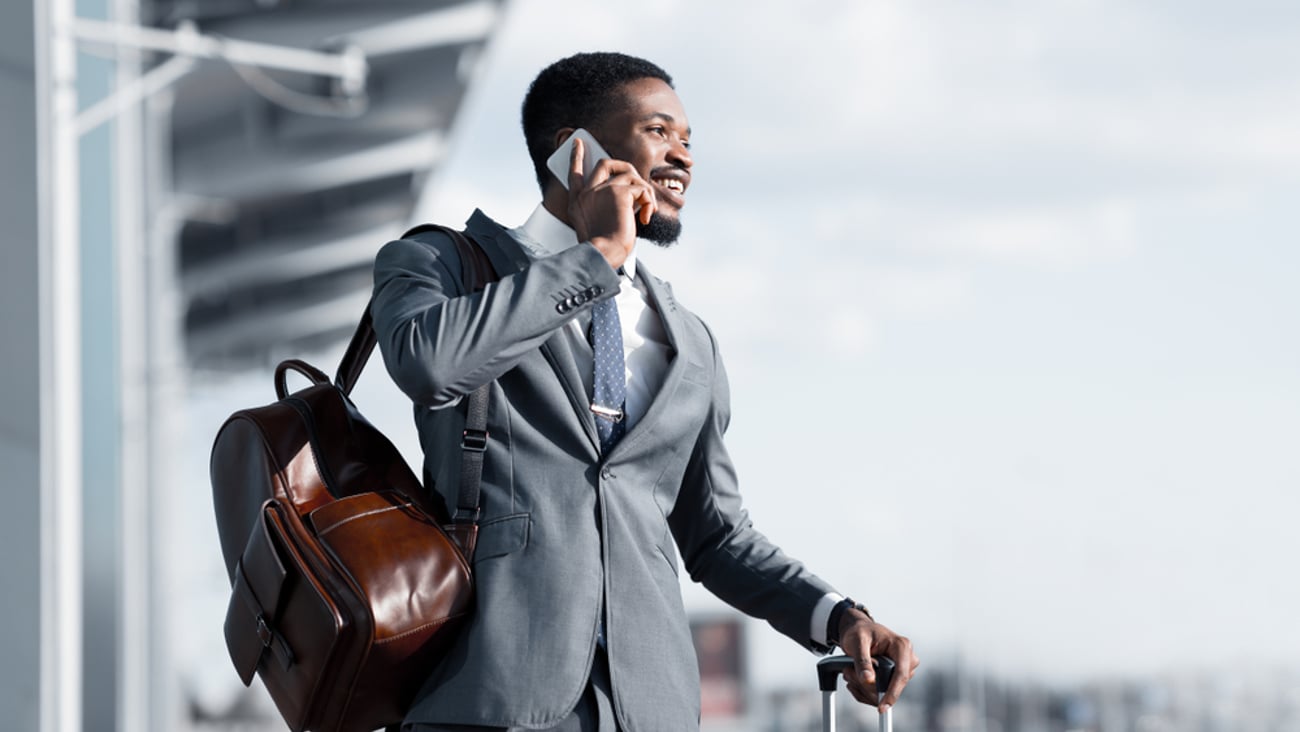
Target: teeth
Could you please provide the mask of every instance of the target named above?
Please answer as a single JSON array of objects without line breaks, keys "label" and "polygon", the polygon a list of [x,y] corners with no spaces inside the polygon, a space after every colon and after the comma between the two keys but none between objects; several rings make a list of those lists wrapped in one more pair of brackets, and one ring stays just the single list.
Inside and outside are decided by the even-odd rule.
[{"label": "teeth", "polygon": [[680,180],[674,179],[656,179],[655,182],[661,186],[677,193],[684,193],[684,185]]}]

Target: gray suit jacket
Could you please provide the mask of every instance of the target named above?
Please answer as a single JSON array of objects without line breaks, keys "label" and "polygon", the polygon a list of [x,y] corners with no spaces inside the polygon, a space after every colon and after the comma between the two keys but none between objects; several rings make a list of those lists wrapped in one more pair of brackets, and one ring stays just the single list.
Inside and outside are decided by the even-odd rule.
[{"label": "gray suit jacket", "polygon": [[482,246],[503,278],[477,295],[467,295],[459,277],[460,261],[450,241],[436,232],[388,243],[377,256],[373,312],[379,347],[392,378],[412,400],[426,460],[425,477],[453,508],[459,475],[459,442],[464,420],[459,398],[493,379],[482,484],[482,521],[474,564],[477,604],[474,616],[409,713],[407,722],[536,727],[552,725],[574,707],[588,680],[603,612],[613,695],[622,727],[629,732],[691,729],[699,724],[698,670],[678,584],[678,550],[690,577],[742,611],[767,620],[778,630],[810,648],[809,622],[815,604],[830,588],[751,527],[722,438],[729,419],[728,385],[716,344],[703,322],[676,302],[668,285],[638,266],[673,349],[665,381],[645,415],[603,459],[570,339],[559,332],[569,319],[618,291],[619,278],[593,246],[582,245],[532,263],[509,232],[477,211],[468,222],[468,232]]}]

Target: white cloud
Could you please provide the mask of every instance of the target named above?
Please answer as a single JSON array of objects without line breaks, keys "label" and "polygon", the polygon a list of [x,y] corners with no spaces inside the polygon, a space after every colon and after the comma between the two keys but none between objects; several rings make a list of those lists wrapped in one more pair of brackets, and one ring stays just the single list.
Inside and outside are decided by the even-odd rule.
[{"label": "white cloud", "polygon": [[862,289],[878,304],[881,311],[887,314],[908,317],[933,317],[951,313],[959,309],[972,294],[972,279],[968,273],[951,270],[930,271],[896,267],[878,269],[865,277]]},{"label": "white cloud", "polygon": [[[888,320],[941,317],[958,310],[973,292],[970,274],[941,266],[936,258],[911,264],[877,262],[869,248],[840,246],[838,242],[805,235],[801,227],[742,217],[738,212],[718,212],[715,221],[693,222],[681,245],[667,252],[649,251],[641,255],[657,274],[671,280],[685,305],[701,313],[724,339],[728,353],[761,354],[763,358],[812,359],[859,357],[880,343],[882,325]],[[740,221],[733,231],[725,222]]]},{"label": "white cloud", "polygon": [[948,253],[1011,264],[1066,268],[1097,259],[1108,259],[1132,253],[1137,243],[1135,213],[1132,205],[1116,202],[1104,202],[1094,206],[1057,209],[996,210],[959,214],[950,219],[918,224],[911,237],[915,246],[941,254]]}]

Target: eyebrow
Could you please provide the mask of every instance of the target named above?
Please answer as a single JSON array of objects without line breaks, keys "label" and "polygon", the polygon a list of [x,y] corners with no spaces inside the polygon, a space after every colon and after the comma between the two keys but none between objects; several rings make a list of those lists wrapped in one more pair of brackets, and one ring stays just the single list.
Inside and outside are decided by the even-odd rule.
[{"label": "eyebrow", "polygon": [[[639,122],[645,122],[656,119],[660,119],[669,123],[675,123],[676,119],[671,115],[661,112],[655,112],[640,118]],[[691,127],[687,127],[686,132],[687,136],[691,135],[692,131]]]}]

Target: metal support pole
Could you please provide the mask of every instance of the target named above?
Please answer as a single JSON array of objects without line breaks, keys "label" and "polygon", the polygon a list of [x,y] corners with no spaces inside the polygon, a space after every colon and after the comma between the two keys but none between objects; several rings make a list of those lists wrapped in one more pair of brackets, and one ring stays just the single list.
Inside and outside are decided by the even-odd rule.
[{"label": "metal support pole", "polygon": [[[174,533],[175,525],[166,519],[176,517],[177,492],[169,488],[178,483],[178,454],[183,454],[185,418],[175,406],[186,402],[184,339],[180,286],[174,274],[178,269],[176,241],[183,218],[169,193],[173,188],[169,150],[165,148],[146,158],[144,204],[151,213],[141,240],[145,248],[142,271],[147,301],[146,360],[149,395],[143,406],[144,435],[150,453],[146,482],[150,488],[147,515],[142,518],[149,530],[147,540],[161,546],[171,546],[186,539]],[[174,643],[176,619],[164,612],[150,624],[149,674],[150,731],[163,732],[184,728],[187,713],[175,669]],[[150,607],[165,608],[173,601],[171,594],[179,585],[173,573],[179,569],[158,553],[139,547],[150,559],[151,582],[146,595]],[[169,90],[150,98],[144,106],[144,124],[150,136],[171,140],[173,93]]]},{"label": "metal support pole", "polygon": [[49,0],[37,3],[38,172],[40,191],[39,339],[41,427],[40,447],[41,477],[41,614],[40,723],[42,732],[80,732],[82,725],[82,627],[81,404],[79,180],[75,43],[69,35],[48,31],[68,24],[75,15],[73,0]]},{"label": "metal support pole", "polygon": [[[153,592],[156,585],[152,554],[154,528],[150,512],[150,496],[155,490],[149,479],[148,403],[149,399],[148,358],[146,244],[144,189],[144,105],[136,103],[155,96],[194,67],[193,58],[177,56],[149,72],[157,81],[146,86],[141,75],[143,61],[138,54],[117,54],[114,89],[126,90],[134,86],[142,92],[138,97],[114,106],[114,210],[119,376],[120,439],[119,502],[120,591],[118,627],[117,731],[162,729],[153,713],[152,688],[155,612]],[[133,22],[141,18],[138,0],[112,0],[110,17],[120,22]],[[162,69],[173,69],[174,79],[169,74]],[[88,118],[88,109],[78,122]]]}]

